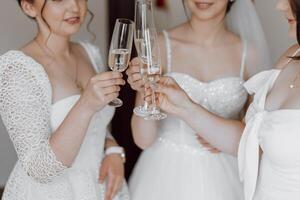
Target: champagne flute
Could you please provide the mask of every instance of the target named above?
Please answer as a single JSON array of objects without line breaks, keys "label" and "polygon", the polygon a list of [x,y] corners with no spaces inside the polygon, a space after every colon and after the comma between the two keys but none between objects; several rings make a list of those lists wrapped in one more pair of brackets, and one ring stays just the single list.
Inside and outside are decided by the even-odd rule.
[{"label": "champagne flute", "polygon": [[[114,71],[120,72],[124,72],[128,66],[130,60],[132,45],[133,37],[134,25],[133,21],[132,21],[128,19],[117,19],[115,25],[111,42],[110,46],[108,63],[111,70]],[[109,105],[115,107],[119,107],[123,105],[122,99],[116,98],[107,105]]]},{"label": "champagne flute", "polygon": [[[153,14],[152,0],[137,0],[135,6],[135,29],[134,40],[139,59],[140,59],[141,63],[141,67],[140,72],[142,76],[144,83],[148,82],[147,81],[147,65],[146,44],[145,33],[146,29],[155,29]],[[145,95],[144,97],[144,101],[143,105],[134,108],[134,114],[138,116],[143,117],[147,116],[150,112],[148,103],[145,100]],[[144,87],[144,96],[146,93],[146,87]]]},{"label": "champagne flute", "polygon": [[[147,84],[148,82],[151,87],[151,85],[155,85],[159,80],[162,72],[160,52],[158,40],[157,33],[155,29],[146,29],[145,33],[146,49],[145,53],[147,60],[146,58],[147,71],[146,76]],[[152,96],[151,100],[152,102],[150,106],[148,115],[143,118],[146,120],[161,120],[166,118],[167,116],[165,113],[161,112],[158,106],[157,105],[156,98],[156,94],[153,88],[152,89]]]}]

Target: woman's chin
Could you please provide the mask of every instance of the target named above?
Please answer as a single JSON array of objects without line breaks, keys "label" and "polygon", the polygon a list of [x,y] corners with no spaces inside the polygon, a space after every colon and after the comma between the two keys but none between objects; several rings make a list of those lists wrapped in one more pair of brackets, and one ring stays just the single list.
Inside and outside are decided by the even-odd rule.
[{"label": "woman's chin", "polygon": [[76,34],[80,31],[80,28],[76,28],[76,30],[74,27],[73,29],[69,29],[64,31],[61,35],[65,36],[66,37],[71,37]]}]

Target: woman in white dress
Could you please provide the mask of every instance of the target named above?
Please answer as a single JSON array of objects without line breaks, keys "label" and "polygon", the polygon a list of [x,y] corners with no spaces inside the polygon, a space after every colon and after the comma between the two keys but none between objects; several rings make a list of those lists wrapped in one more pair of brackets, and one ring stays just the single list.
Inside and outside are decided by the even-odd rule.
[{"label": "woman in white dress", "polygon": [[[136,116],[132,117],[132,129],[136,144],[144,150],[136,166],[129,185],[132,200],[164,200],[168,199],[177,200],[242,200],[242,185],[239,179],[236,158],[230,154],[236,155],[239,140],[241,133],[237,133],[232,129],[225,129],[233,124],[240,124],[241,113],[249,96],[243,86],[244,80],[259,71],[255,64],[263,64],[261,57],[265,58],[264,66],[269,65],[267,51],[262,31],[253,6],[250,0],[229,1],[225,0],[214,0],[207,3],[194,0],[187,0],[186,3],[192,14],[188,22],[166,32],[160,38],[160,43],[163,59],[164,73],[174,78],[180,86],[196,104],[201,105],[209,115],[201,121],[202,129],[196,131],[182,118],[169,112],[168,118],[160,122],[148,121]],[[139,72],[140,68],[138,60],[133,60],[127,72],[132,88],[138,91],[136,105],[142,105],[143,83]],[[212,153],[196,139],[199,135],[214,147],[223,152],[216,154]],[[228,132],[228,138],[219,138],[220,132]],[[208,122],[212,118],[217,119],[219,124]],[[254,35],[258,36],[259,43],[252,40]],[[225,17],[229,20],[230,29],[226,26]],[[220,139],[211,142],[211,137]],[[265,54],[260,54],[263,49]],[[189,116],[194,116],[192,111]],[[207,135],[201,135],[203,131]]]},{"label": "woman in white dress", "polygon": [[8,180],[3,196],[3,200],[119,200],[129,199],[124,178],[124,169],[121,149],[109,133],[108,127],[115,109],[106,106],[109,102],[118,96],[119,86],[125,84],[120,73],[106,72],[98,49],[90,43],[74,43],[70,41],[71,36],[78,31],[85,19],[87,11],[87,0],[50,0],[46,1],[34,0],[17,0],[25,14],[34,19],[39,27],[35,38],[19,50],[11,50],[0,57],[0,113],[18,156],[18,160]]},{"label": "woman in white dress", "polygon": [[[277,6],[279,10],[283,11],[290,25],[289,34],[293,37],[297,36],[298,44],[291,46],[280,59],[275,69],[264,71],[254,76],[244,84],[245,87],[249,93],[254,95],[253,101],[250,105],[245,118],[246,125],[242,123],[228,123],[225,125],[221,120],[206,112],[204,108],[195,103],[180,87],[171,77],[163,77],[155,90],[160,93],[158,97],[160,106],[164,111],[175,114],[186,122],[197,132],[209,142],[217,147],[221,149],[226,147],[236,146],[240,138],[238,157],[240,177],[244,182],[244,200],[296,200],[300,199],[300,163],[299,159],[300,149],[299,143],[300,139],[299,131],[300,103],[300,30],[299,22],[300,16],[300,3],[296,0],[279,0]],[[217,127],[222,127],[222,130],[217,135],[201,124],[213,124]],[[229,143],[228,140],[235,132],[236,138],[233,143]]]}]

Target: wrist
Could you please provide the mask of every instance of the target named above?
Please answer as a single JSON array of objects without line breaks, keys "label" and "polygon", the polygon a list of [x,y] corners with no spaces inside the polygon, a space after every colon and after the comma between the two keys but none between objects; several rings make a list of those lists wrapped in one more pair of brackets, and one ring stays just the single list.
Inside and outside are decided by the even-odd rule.
[{"label": "wrist", "polygon": [[84,100],[85,99],[81,97],[77,103],[76,106],[81,112],[81,113],[89,116],[90,114],[91,116],[97,111],[95,110],[92,108],[90,107],[92,106],[88,106],[88,103]]},{"label": "wrist", "polygon": [[136,94],[139,99],[143,99],[144,97],[145,91],[143,90],[138,90]]},{"label": "wrist", "polygon": [[126,157],[124,148],[123,148],[119,146],[110,146],[112,147],[108,147],[105,151],[105,156],[112,155],[119,155],[123,161],[124,164],[126,161]]},{"label": "wrist", "polygon": [[185,119],[189,117],[190,115],[191,117],[191,113],[195,112],[197,109],[197,105],[192,101],[190,101],[183,106],[178,109],[177,114],[177,115],[183,119]]}]

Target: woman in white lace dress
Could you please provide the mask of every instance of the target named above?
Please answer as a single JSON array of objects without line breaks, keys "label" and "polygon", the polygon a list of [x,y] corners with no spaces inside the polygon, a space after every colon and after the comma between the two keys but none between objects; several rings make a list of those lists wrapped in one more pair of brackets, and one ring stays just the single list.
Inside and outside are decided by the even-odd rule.
[{"label": "woman in white lace dress", "polygon": [[[133,115],[132,122],[133,133],[136,144],[144,150],[136,166],[129,185],[132,200],[164,200],[168,199],[177,200],[242,200],[242,185],[238,176],[237,161],[235,157],[241,133],[235,132],[231,125],[240,124],[241,113],[247,100],[248,95],[243,85],[244,80],[257,72],[257,67],[248,64],[258,60],[262,63],[260,52],[254,41],[245,34],[247,28],[252,35],[260,32],[259,39],[263,41],[263,34],[252,3],[248,0],[229,1],[225,0],[213,0],[208,3],[196,0],[187,0],[185,2],[192,14],[189,21],[163,34],[160,38],[161,51],[163,56],[164,75],[173,77],[181,87],[195,103],[204,107],[203,112],[208,113],[204,119],[199,120],[202,129],[198,129],[199,133],[183,118],[178,115],[174,115],[175,110],[168,110],[168,118],[160,122],[146,121],[142,118]],[[139,62],[134,60],[127,72],[132,88],[138,91],[136,105],[142,105],[143,85],[139,71]],[[226,17],[235,29],[229,30],[225,21]],[[206,147],[198,142],[199,138],[204,143],[210,143],[210,147]],[[229,133],[224,137],[219,137],[220,132]],[[262,46],[266,54],[265,58],[268,62],[266,47]],[[240,24],[247,24],[248,27],[240,28]],[[243,20],[249,23],[239,23]],[[211,152],[222,151],[217,154]],[[217,121],[212,123],[211,118]],[[192,111],[190,117],[194,116]]]},{"label": "woman in white lace dress", "polygon": [[[173,78],[167,77],[162,78],[156,90],[160,95],[158,96],[160,107],[165,111],[171,113],[184,120],[191,127],[207,140],[221,149],[235,147],[235,152],[237,152],[237,146],[239,142],[238,155],[240,177],[244,182],[244,200],[296,200],[300,199],[300,162],[299,158],[300,150],[299,120],[300,114],[300,46],[300,28],[299,24],[300,16],[300,4],[298,0],[278,0],[277,8],[283,12],[289,24],[289,35],[294,38],[297,36],[298,44],[294,45],[285,52],[278,62],[276,69],[264,71],[257,74],[247,81],[244,85],[248,92],[253,95],[253,101],[249,107],[245,119],[246,124],[236,121],[224,123],[226,121],[217,118],[209,113],[202,107],[198,105],[190,99],[189,94],[183,91]],[[209,123],[220,128],[219,132],[215,133],[209,129]],[[232,138],[235,134],[236,138]]]},{"label": "woman in white lace dress", "polygon": [[124,84],[121,73],[104,72],[106,69],[102,62],[99,50],[93,45],[89,43],[74,43],[70,41],[71,36],[78,31],[85,19],[87,11],[87,0],[50,0],[46,1],[34,0],[17,0],[26,15],[34,19],[39,27],[35,38],[19,50],[9,51],[0,57],[0,113],[18,156],[18,160],[8,180],[3,196],[3,200],[121,200],[128,199],[128,192],[124,180],[123,155],[122,150],[109,133],[108,126],[115,110],[106,104],[118,96],[119,86]]}]

